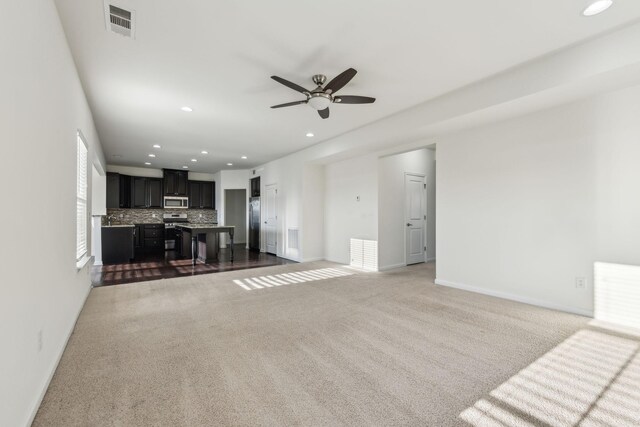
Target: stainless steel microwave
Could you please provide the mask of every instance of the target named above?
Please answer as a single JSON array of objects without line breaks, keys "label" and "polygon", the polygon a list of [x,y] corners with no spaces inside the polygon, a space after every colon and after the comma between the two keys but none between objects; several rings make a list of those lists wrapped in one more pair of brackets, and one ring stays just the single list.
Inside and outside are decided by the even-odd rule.
[{"label": "stainless steel microwave", "polygon": [[182,209],[186,209],[189,205],[189,201],[188,197],[165,196],[164,199],[164,208]]}]

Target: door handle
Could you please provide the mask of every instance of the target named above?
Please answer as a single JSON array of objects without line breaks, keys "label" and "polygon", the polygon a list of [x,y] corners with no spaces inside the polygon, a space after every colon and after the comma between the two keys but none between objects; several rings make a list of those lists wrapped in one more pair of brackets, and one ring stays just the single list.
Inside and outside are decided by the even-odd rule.
[{"label": "door handle", "polygon": [[409,227],[413,225],[412,223],[407,223],[406,225]]}]

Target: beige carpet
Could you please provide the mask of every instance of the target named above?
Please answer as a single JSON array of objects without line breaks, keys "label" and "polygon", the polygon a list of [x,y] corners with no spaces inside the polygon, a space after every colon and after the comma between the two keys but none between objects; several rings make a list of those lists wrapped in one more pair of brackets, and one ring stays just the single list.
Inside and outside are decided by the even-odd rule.
[{"label": "beige carpet", "polygon": [[264,268],[93,289],[36,418],[35,426],[81,426],[356,425],[486,426],[640,425],[638,413],[640,374],[639,341],[588,327],[589,319],[433,285],[434,265],[418,265],[386,273],[363,273],[259,289],[247,290],[233,282],[260,276],[331,267],[349,271],[334,264],[319,262]]}]

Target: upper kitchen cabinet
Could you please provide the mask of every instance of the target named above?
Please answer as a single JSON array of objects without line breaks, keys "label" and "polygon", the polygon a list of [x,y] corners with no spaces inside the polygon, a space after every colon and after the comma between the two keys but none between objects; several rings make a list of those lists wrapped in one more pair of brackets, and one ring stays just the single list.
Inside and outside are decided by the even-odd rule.
[{"label": "upper kitchen cabinet", "polygon": [[260,195],[260,177],[255,177],[250,180],[250,191],[251,197],[259,197]]},{"label": "upper kitchen cabinet", "polygon": [[116,173],[107,173],[107,183],[106,208],[130,208],[132,200],[132,176],[123,175]]},{"label": "upper kitchen cabinet", "polygon": [[215,182],[207,181],[189,181],[189,208],[211,209],[215,209]]},{"label": "upper kitchen cabinet", "polygon": [[159,178],[133,177],[133,194],[132,199],[134,208],[162,208],[163,203],[163,180]]},{"label": "upper kitchen cabinet", "polygon": [[164,196],[188,196],[188,172],[184,171],[164,169]]}]

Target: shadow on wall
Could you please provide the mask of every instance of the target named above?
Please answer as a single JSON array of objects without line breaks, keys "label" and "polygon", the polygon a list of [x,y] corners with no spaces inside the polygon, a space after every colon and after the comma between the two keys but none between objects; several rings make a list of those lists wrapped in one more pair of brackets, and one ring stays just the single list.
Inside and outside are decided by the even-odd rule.
[{"label": "shadow on wall", "polygon": [[593,330],[581,330],[576,333],[461,413],[459,417],[473,427],[509,427],[532,426],[559,427],[579,426],[618,427],[640,425],[640,342]]}]

